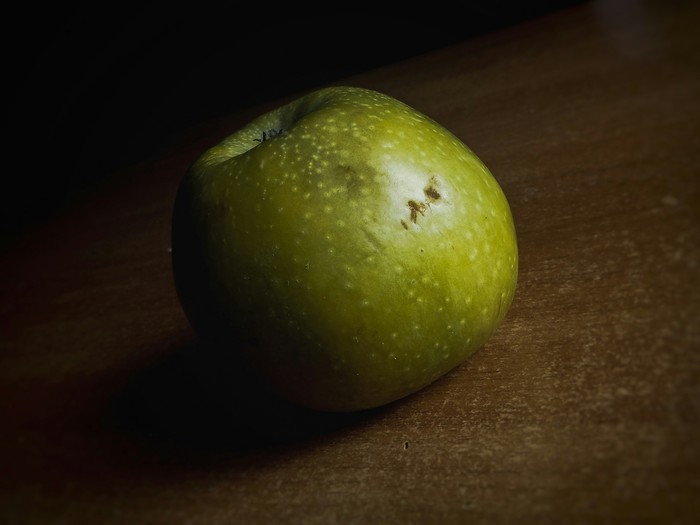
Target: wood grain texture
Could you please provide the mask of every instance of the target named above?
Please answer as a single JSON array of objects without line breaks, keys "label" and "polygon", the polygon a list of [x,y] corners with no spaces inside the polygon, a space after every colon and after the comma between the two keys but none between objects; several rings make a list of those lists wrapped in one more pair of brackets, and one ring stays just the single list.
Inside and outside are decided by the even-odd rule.
[{"label": "wood grain texture", "polygon": [[169,248],[170,214],[178,181],[196,155],[264,108],[227,117],[193,129],[180,144],[123,173],[57,221],[35,231],[1,255],[0,271],[0,521],[4,523],[198,523],[409,524],[438,523],[696,523],[700,513],[700,198],[700,11],[693,2],[616,2],[611,0],[587,3],[346,80],[391,94],[437,119],[467,143],[489,166],[510,200],[520,245],[520,282],[512,310],[498,332],[472,359],[424,391],[383,409],[346,416],[319,416],[246,394],[244,379],[224,409],[210,398],[206,373],[197,360],[198,344],[182,313],[172,283]]}]

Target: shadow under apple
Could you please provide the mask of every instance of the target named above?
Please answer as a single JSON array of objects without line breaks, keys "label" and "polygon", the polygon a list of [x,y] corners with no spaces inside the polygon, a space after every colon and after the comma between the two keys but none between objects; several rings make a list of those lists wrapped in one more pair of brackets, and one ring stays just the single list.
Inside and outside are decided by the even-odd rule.
[{"label": "shadow under apple", "polygon": [[129,379],[118,392],[103,415],[103,423],[115,433],[128,439],[143,452],[143,448],[154,453],[158,461],[177,464],[207,463],[253,455],[259,460],[259,452],[286,451],[311,445],[325,436],[362,425],[387,409],[383,408],[350,413],[332,413],[318,412],[286,402],[265,389],[245,368],[233,362],[221,362],[212,350],[199,341],[182,346]]}]

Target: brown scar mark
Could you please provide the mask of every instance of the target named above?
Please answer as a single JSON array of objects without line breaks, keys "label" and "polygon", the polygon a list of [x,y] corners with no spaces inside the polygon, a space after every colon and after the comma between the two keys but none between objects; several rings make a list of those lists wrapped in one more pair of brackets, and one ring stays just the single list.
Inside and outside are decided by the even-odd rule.
[{"label": "brown scar mark", "polygon": [[427,198],[433,201],[438,200],[442,197],[441,196],[439,192],[432,186],[429,186],[423,190]]},{"label": "brown scar mark", "polygon": [[429,203],[439,200],[441,196],[437,189],[437,179],[433,176],[430,180],[429,184],[423,190],[426,197]]},{"label": "brown scar mark", "polygon": [[417,221],[418,214],[424,215],[425,210],[428,206],[422,202],[417,202],[413,200],[409,200],[407,204],[410,210],[410,220],[415,224]]},{"label": "brown scar mark", "polygon": [[[406,203],[410,211],[410,221],[414,224],[416,224],[418,219],[418,215],[425,215],[425,209],[431,209],[431,204],[443,198],[437,188],[437,180],[435,176],[431,177],[427,186],[423,190],[426,200],[419,202],[414,200],[410,200]],[[407,222],[402,219],[401,223],[404,229],[408,230],[409,226]]]}]

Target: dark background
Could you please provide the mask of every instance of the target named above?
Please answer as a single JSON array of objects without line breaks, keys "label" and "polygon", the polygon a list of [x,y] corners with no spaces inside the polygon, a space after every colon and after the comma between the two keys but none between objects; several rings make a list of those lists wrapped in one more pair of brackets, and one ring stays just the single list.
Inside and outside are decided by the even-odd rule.
[{"label": "dark background", "polygon": [[[289,17],[267,18],[275,8],[263,3],[251,4],[248,13],[235,13],[216,4],[199,3],[178,7],[143,4],[137,10],[80,4],[69,7],[23,7],[16,16],[6,19],[3,38],[6,102],[4,117],[5,152],[1,178],[0,247],[16,242],[30,228],[60,212],[104,178],[170,144],[184,130],[210,118],[397,61],[578,2],[574,0],[535,0],[515,7],[505,2],[466,2],[451,16],[406,18],[363,15],[304,16],[300,11]],[[437,3],[429,8],[440,13],[442,7]]]}]

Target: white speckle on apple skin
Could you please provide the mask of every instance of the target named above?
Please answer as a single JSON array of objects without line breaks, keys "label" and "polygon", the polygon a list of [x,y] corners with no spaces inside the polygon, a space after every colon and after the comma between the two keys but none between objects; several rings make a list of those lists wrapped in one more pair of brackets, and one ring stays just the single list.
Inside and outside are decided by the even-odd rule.
[{"label": "white speckle on apple skin", "polygon": [[[511,215],[501,189],[480,161],[446,130],[402,104],[383,95],[354,87],[322,91],[264,116],[206,152],[193,166],[178,193],[173,228],[173,257],[176,280],[187,315],[202,337],[221,340],[250,339],[248,358],[272,386],[292,400],[321,410],[355,410],[388,403],[427,385],[475,352],[501,321],[513,297],[517,275],[517,248]],[[272,138],[258,141],[261,130],[285,130]]]}]

